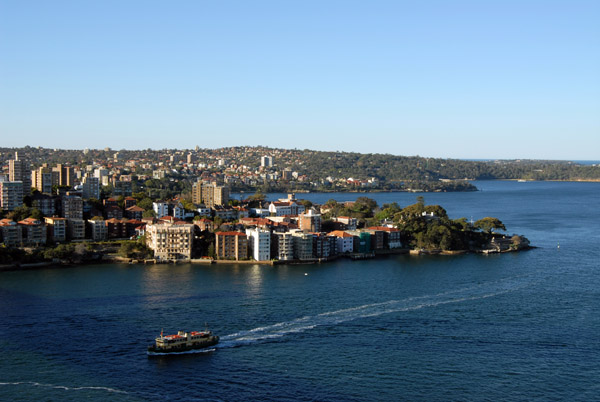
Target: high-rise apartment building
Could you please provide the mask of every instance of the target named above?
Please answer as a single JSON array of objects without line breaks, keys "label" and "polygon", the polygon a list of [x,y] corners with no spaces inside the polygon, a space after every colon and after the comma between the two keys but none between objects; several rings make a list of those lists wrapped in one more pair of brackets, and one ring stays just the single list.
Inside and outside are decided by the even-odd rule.
[{"label": "high-rise apartment building", "polygon": [[261,157],[261,166],[264,167],[272,167],[273,165],[273,158],[270,156],[265,156]]},{"label": "high-rise apartment building", "polygon": [[56,167],[52,168],[52,172],[54,173],[53,178],[53,184],[56,185],[73,187],[75,180],[74,167],[68,166],[61,164],[57,164]]},{"label": "high-rise apartment building", "polygon": [[31,189],[31,171],[29,163],[26,161],[19,159],[18,152],[15,152],[15,160],[9,160],[9,181],[14,182],[22,182],[22,190],[24,194],[28,194]]},{"label": "high-rise apartment building", "polygon": [[19,181],[0,181],[0,209],[7,211],[11,211],[23,205],[23,182]]},{"label": "high-rise apartment building", "polygon": [[210,183],[198,181],[193,184],[192,193],[192,201],[196,204],[203,204],[210,207],[225,205],[229,202],[229,187],[225,186],[220,186],[215,183]]},{"label": "high-rise apartment building", "polygon": [[82,187],[82,195],[83,199],[89,199],[91,198],[100,199],[100,179],[96,177],[87,176],[83,178]]},{"label": "high-rise apartment building", "polygon": [[48,194],[52,194],[53,176],[52,169],[46,166],[43,166],[31,172],[31,181],[32,187],[36,188],[40,192]]}]

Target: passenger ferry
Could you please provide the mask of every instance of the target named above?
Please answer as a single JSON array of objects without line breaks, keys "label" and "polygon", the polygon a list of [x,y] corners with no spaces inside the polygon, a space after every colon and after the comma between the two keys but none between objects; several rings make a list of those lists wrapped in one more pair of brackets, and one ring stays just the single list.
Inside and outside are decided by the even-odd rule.
[{"label": "passenger ferry", "polygon": [[155,338],[155,344],[148,346],[148,355],[173,354],[205,349],[215,345],[219,343],[219,337],[215,335],[209,330],[204,331],[194,331],[188,332],[180,331],[175,335],[163,335],[162,330],[160,337]]}]

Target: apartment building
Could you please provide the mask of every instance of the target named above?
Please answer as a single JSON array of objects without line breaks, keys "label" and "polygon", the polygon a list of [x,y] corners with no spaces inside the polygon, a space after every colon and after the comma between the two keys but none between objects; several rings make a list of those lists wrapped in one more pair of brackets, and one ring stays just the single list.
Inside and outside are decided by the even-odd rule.
[{"label": "apartment building", "polygon": [[220,206],[228,204],[230,191],[228,186],[220,186],[215,182],[210,183],[201,181],[196,181],[192,187],[192,200],[194,204],[203,204],[208,207]]},{"label": "apartment building", "polygon": [[23,240],[22,237],[22,227],[15,222],[9,219],[0,219],[0,239],[1,243],[8,247],[13,247],[20,246]]},{"label": "apartment building", "polygon": [[23,192],[25,194],[29,194],[31,190],[31,171],[29,163],[26,161],[19,159],[18,152],[15,152],[15,160],[9,160],[9,182],[22,182]]},{"label": "apartment building", "polygon": [[254,229],[246,229],[246,233],[248,240],[249,250],[253,258],[257,261],[267,261],[271,259],[271,235],[269,231],[256,228]]},{"label": "apartment building", "polygon": [[44,219],[47,226],[48,234],[49,239],[55,242],[61,242],[66,241],[67,235],[67,219],[60,217],[45,217]]},{"label": "apartment building", "polygon": [[0,181],[0,209],[7,211],[12,211],[17,208],[23,205],[23,182],[19,181]]},{"label": "apartment building", "polygon": [[302,260],[308,260],[314,258],[313,251],[313,239],[314,235],[311,233],[306,233],[299,231],[295,231],[297,232],[292,232],[292,234],[294,245],[294,249],[293,254],[295,259]]},{"label": "apartment building", "polygon": [[293,237],[291,233],[287,232],[272,232],[272,256],[283,261],[294,260],[294,248]]},{"label": "apartment building", "polygon": [[147,244],[154,252],[155,258],[162,260],[173,260],[190,259],[192,254],[193,237],[194,225],[183,222],[170,222],[162,221],[155,224],[146,225],[145,231]]},{"label": "apartment building", "polygon": [[248,240],[245,233],[232,231],[230,232],[218,232],[215,234],[216,240],[216,254],[218,259],[230,259],[239,260],[248,258]]},{"label": "apartment building", "polygon": [[62,217],[69,219],[83,219],[83,201],[81,197],[74,195],[67,195],[62,197]]},{"label": "apartment building", "polygon": [[22,235],[23,243],[29,245],[37,246],[46,244],[47,232],[46,225],[42,222],[34,218],[27,218],[23,220],[18,222],[22,229]]},{"label": "apartment building", "polygon": [[107,239],[108,235],[107,227],[104,220],[99,219],[95,220],[92,219],[87,221],[88,226],[90,230],[89,229],[90,236],[93,241],[103,241]]}]

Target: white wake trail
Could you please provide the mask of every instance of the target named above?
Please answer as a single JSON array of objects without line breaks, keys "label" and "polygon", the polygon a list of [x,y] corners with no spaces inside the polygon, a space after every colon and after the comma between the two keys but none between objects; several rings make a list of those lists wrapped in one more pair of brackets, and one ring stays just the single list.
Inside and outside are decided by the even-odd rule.
[{"label": "white wake trail", "polygon": [[330,326],[362,318],[381,316],[380,315],[420,309],[453,303],[458,303],[488,298],[514,291],[529,285],[531,282],[523,281],[523,277],[516,277],[430,295],[412,297],[400,300],[392,300],[332,311],[310,316],[306,316],[290,321],[278,323],[222,336],[219,348],[233,347],[280,338],[290,334],[304,332],[319,326]]}]

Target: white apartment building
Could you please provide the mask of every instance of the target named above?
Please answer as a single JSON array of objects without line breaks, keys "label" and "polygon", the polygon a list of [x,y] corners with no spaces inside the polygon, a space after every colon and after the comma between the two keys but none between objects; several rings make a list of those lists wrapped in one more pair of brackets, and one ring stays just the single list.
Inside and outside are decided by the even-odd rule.
[{"label": "white apartment building", "polygon": [[267,261],[271,259],[271,235],[269,231],[263,230],[257,228],[255,229],[246,229],[246,234],[248,238],[248,242],[249,248],[253,258],[257,261]]},{"label": "white apartment building", "polygon": [[153,209],[156,214],[156,217],[159,218],[166,216],[169,216],[169,203],[165,202],[153,202]]}]

